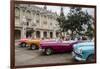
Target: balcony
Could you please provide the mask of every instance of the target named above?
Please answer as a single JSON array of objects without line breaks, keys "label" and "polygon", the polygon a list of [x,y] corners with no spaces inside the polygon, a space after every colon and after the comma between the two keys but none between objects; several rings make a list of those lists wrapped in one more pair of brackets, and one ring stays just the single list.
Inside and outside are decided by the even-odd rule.
[{"label": "balcony", "polygon": [[15,27],[21,27],[23,26],[19,23],[15,23]]}]

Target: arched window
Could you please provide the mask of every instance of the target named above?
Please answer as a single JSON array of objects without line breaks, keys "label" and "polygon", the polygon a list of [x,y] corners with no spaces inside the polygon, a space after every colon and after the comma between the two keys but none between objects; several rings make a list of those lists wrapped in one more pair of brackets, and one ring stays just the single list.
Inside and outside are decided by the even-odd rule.
[{"label": "arched window", "polygon": [[28,9],[26,12],[26,16],[29,20],[30,19],[31,13]]},{"label": "arched window", "polygon": [[44,38],[47,38],[47,32],[43,32]]},{"label": "arched window", "polygon": [[34,31],[30,30],[28,30],[27,29],[26,34],[27,39],[28,37],[32,37],[32,32]]},{"label": "arched window", "polygon": [[59,32],[56,32],[56,37],[59,37]]},{"label": "arched window", "polygon": [[15,16],[19,16],[20,14],[20,9],[17,7],[15,7]]},{"label": "arched window", "polygon": [[50,38],[53,38],[53,32],[50,32]]},{"label": "arched window", "polygon": [[36,38],[40,38],[40,31],[36,31]]},{"label": "arched window", "polygon": [[21,31],[19,30],[15,30],[15,39],[20,39],[21,37]]}]

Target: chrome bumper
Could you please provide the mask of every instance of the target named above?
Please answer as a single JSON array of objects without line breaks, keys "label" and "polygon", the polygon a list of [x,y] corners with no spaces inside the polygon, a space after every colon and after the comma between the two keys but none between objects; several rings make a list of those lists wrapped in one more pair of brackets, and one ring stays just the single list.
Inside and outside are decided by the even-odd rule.
[{"label": "chrome bumper", "polygon": [[30,45],[26,44],[26,47],[29,48],[30,48]]},{"label": "chrome bumper", "polygon": [[86,60],[82,58],[78,56],[77,56],[75,52],[72,52],[72,54],[73,58],[79,61],[84,61]]},{"label": "chrome bumper", "polygon": [[40,53],[41,52],[45,52],[45,49],[39,48]]}]

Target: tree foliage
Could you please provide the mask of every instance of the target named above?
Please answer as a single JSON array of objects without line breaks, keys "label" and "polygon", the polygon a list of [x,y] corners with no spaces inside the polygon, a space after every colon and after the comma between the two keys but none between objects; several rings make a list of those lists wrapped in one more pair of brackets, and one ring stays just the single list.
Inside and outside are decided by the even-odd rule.
[{"label": "tree foliage", "polygon": [[57,20],[58,20],[61,30],[65,32],[69,30],[71,30],[73,33],[75,31],[79,34],[81,34],[81,31],[84,31],[84,27],[83,29],[82,25],[87,25],[88,26],[87,30],[88,28],[87,33],[88,34],[92,35],[91,34],[91,30],[92,31],[90,24],[91,25],[93,22],[92,23],[93,19],[91,15],[89,15],[87,11],[83,11],[82,8],[78,7],[70,7],[70,10],[68,14],[67,13],[67,17],[65,17],[62,13]]}]

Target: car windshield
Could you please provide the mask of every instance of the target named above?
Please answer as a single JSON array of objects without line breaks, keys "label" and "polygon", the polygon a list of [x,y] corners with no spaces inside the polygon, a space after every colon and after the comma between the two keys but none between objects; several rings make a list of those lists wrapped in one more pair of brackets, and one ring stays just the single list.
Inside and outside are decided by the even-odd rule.
[{"label": "car windshield", "polygon": [[71,40],[67,41],[63,41],[63,43],[73,43],[77,41],[74,40]]}]

